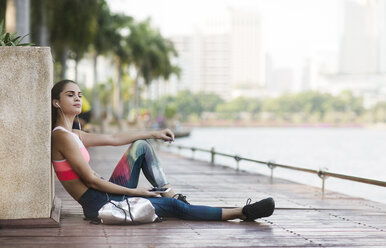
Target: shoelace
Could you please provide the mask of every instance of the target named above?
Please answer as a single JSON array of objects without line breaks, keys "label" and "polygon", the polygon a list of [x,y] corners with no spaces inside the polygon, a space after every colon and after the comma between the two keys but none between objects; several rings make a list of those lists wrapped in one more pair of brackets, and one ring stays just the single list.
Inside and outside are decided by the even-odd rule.
[{"label": "shoelace", "polygon": [[252,198],[248,198],[246,202],[246,205],[250,205],[252,200],[250,199]]}]

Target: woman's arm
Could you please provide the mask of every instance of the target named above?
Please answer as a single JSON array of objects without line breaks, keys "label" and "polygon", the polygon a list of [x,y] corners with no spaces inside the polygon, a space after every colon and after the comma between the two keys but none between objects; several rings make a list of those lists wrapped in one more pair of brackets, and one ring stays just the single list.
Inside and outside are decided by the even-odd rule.
[{"label": "woman's arm", "polygon": [[121,194],[133,196],[140,196],[153,197],[159,195],[153,192],[149,192],[148,189],[130,189],[107,181],[102,179],[95,175],[93,171],[89,165],[83,157],[78,147],[78,145],[70,133],[58,133],[53,140],[53,144],[67,161],[68,161],[72,168],[82,181],[87,187],[92,188],[108,193]]},{"label": "woman's arm", "polygon": [[82,141],[86,147],[101,146],[117,146],[129,144],[135,142],[136,140],[147,139],[161,139],[165,141],[174,141],[174,135],[172,131],[168,129],[165,129],[160,131],[145,131],[129,132],[119,133],[111,135],[91,134],[81,131],[73,131],[79,133]]},{"label": "woman's arm", "polygon": [[121,194],[131,196],[135,196],[154,197],[160,195],[158,194],[153,192],[149,192],[150,188],[142,188],[130,189],[110,182],[97,177],[94,177],[91,182],[86,184],[87,187],[95,189],[103,192],[117,194]]}]

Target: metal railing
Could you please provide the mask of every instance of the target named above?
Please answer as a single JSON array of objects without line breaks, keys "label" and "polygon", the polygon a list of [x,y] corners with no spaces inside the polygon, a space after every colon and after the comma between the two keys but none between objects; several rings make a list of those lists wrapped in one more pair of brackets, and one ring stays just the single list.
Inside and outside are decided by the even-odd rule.
[{"label": "metal railing", "polygon": [[289,165],[280,164],[269,161],[263,161],[242,157],[238,155],[233,155],[215,151],[215,149],[213,146],[210,150],[194,147],[184,146],[180,145],[168,144],[160,143],[170,147],[175,147],[179,149],[186,149],[192,151],[192,157],[194,158],[195,151],[207,152],[211,154],[211,160],[210,162],[213,166],[215,163],[215,155],[218,155],[226,157],[233,158],[236,162],[236,170],[240,171],[239,162],[243,160],[260,164],[264,164],[272,171],[270,176],[273,180],[273,170],[276,168],[282,168],[314,174],[321,178],[322,182],[322,191],[324,194],[325,188],[325,180],[329,177],[338,178],[367,184],[380,186],[382,187],[386,187],[386,182],[372,179],[364,178],[353,176],[329,172],[323,169],[318,170]]}]

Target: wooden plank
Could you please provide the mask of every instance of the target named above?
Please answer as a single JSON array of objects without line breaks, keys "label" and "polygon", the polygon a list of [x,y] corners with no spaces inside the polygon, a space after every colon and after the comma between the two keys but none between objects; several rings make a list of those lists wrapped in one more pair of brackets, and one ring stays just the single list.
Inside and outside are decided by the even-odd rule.
[{"label": "wooden plank", "polygon": [[[0,229],[0,247],[7,247],[96,247],[262,247],[383,247],[386,242],[386,205],[329,191],[322,197],[319,188],[298,184],[281,179],[270,180],[267,176],[242,172],[236,172],[232,169],[210,165],[204,162],[185,159],[176,155],[160,152],[159,158],[170,181],[176,191],[187,195],[189,201],[193,204],[209,205],[227,207],[243,206],[247,198],[251,197],[254,201],[271,195],[275,198],[277,209],[271,217],[252,222],[232,221],[218,222],[187,221],[168,218],[164,222],[135,226],[120,226],[94,225],[82,220],[83,214],[80,205],[68,195],[56,179],[56,196],[62,199],[61,226],[57,228],[25,229]],[[91,166],[107,179],[126,148],[107,147],[90,149]],[[142,176],[140,180],[141,187],[150,185]]]}]

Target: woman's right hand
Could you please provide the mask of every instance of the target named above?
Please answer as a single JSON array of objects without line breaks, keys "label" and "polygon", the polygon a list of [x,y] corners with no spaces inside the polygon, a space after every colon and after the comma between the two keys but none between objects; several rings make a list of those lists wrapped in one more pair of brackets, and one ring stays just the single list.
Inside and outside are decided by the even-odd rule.
[{"label": "woman's right hand", "polygon": [[160,196],[160,193],[153,192],[149,191],[152,189],[150,188],[139,188],[135,189],[136,192],[134,193],[138,196],[149,197],[155,197]]},{"label": "woman's right hand", "polygon": [[161,139],[165,141],[171,142],[174,141],[174,133],[169,129],[166,129],[162,130],[153,132],[152,137],[152,138],[157,139]]}]

